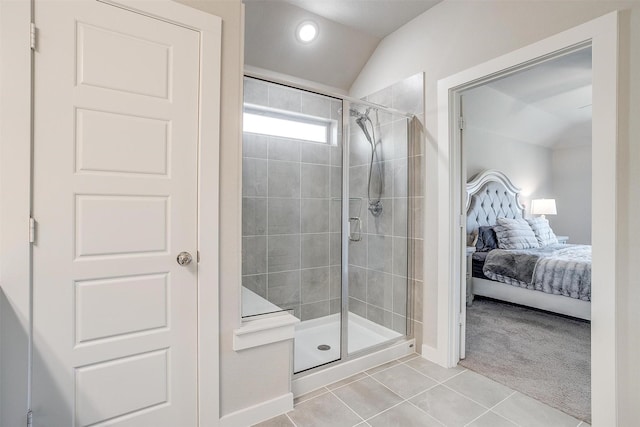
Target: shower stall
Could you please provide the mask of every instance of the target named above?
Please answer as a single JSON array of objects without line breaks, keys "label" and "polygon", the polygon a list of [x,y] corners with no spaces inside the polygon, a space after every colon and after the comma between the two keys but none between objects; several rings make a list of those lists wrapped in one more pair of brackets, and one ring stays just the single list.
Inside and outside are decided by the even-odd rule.
[{"label": "shower stall", "polygon": [[353,358],[411,336],[411,234],[410,143],[411,115],[363,101],[350,100],[306,91],[245,76],[243,142],[243,318],[286,310],[300,319],[294,339],[294,373],[309,371],[330,363]]}]

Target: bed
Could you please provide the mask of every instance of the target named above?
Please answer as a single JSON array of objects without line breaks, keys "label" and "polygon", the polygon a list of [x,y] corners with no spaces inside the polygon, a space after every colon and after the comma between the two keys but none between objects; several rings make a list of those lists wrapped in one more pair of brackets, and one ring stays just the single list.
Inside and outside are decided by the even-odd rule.
[{"label": "bed", "polygon": [[[467,252],[471,258],[470,297],[467,302],[472,303],[474,295],[484,296],[583,319],[590,320],[591,304],[591,245],[573,245],[558,243],[546,220],[539,218],[525,218],[525,209],[520,199],[520,191],[505,174],[496,170],[487,170],[477,175],[467,183],[466,223],[468,247],[478,247]],[[497,246],[498,235],[502,248],[491,249]]]}]

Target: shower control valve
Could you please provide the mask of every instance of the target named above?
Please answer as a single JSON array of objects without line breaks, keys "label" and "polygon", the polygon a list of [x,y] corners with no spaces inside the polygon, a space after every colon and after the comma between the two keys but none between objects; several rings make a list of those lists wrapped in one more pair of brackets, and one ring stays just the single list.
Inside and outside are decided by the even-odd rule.
[{"label": "shower control valve", "polygon": [[381,201],[377,200],[378,201],[371,201],[370,200],[368,209],[372,214],[372,215],[377,217],[378,216],[382,213],[383,209],[383,205]]}]

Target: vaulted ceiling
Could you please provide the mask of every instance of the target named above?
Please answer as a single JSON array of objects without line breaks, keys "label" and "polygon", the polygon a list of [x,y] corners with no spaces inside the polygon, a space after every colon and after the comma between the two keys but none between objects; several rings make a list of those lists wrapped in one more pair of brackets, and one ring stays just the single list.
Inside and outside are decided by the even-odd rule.
[{"label": "vaulted ceiling", "polygon": [[[347,92],[381,39],[442,0],[244,0],[246,8],[245,33],[245,64],[311,81]],[[296,27],[304,20],[313,20],[319,26],[319,36],[314,42],[307,44],[299,43],[295,36]]]},{"label": "vaulted ceiling", "polygon": [[585,49],[544,62],[526,70],[519,72],[463,93],[463,110],[469,125],[490,132],[508,137],[512,139],[552,148],[591,145],[592,93],[592,57],[590,48]]},{"label": "vaulted ceiling", "polygon": [[[248,67],[262,69],[318,83],[346,94],[382,38],[440,2],[442,0],[243,0],[246,8],[245,35],[245,63]],[[476,112],[470,123],[518,140],[549,147],[571,146],[587,144],[591,142],[591,49],[586,49],[548,61],[465,93],[467,106]],[[296,27],[306,19],[315,22],[319,29],[318,39],[308,44],[300,43],[295,36]]]}]

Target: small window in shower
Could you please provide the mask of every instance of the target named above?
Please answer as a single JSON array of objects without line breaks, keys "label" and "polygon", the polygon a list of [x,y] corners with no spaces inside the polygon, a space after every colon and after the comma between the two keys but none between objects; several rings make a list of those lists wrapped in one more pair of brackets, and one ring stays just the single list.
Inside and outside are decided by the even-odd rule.
[{"label": "small window in shower", "polygon": [[265,108],[245,105],[243,117],[243,132],[262,135],[292,139],[303,141],[336,145],[337,121],[328,119],[324,120],[320,118],[297,114],[286,111],[281,111]]}]

